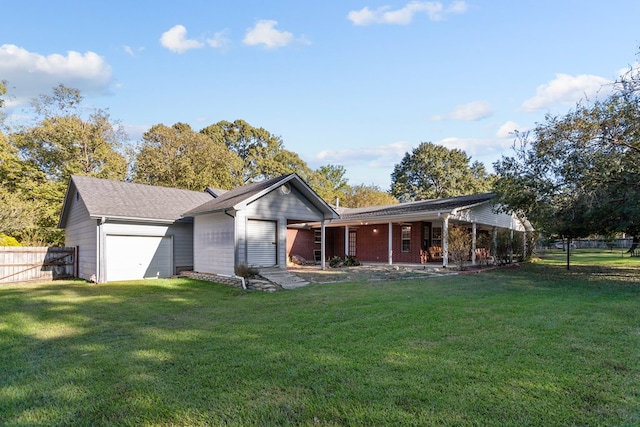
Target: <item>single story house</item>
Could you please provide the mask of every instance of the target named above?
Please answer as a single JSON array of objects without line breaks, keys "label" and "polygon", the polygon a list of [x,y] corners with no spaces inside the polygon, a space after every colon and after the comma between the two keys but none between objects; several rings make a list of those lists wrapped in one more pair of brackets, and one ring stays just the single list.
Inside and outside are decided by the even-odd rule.
[{"label": "single story house", "polygon": [[499,228],[524,233],[529,227],[512,215],[495,213],[492,208],[492,194],[485,194],[354,209],[332,207],[321,198],[295,173],[225,191],[209,188],[201,192],[79,176],[70,177],[59,225],[65,232],[65,246],[78,248],[78,273],[81,278],[102,282],[171,276],[185,270],[233,276],[238,265],[286,268],[288,259],[293,255],[316,261],[324,268],[327,260],[334,256],[356,256],[361,262],[412,263],[435,262],[447,266],[447,234],[450,224],[468,226],[472,233],[474,247],[479,236],[495,235]]},{"label": "single story house", "polygon": [[337,213],[294,173],[266,181],[247,185],[228,191],[208,188],[201,192],[109,180],[75,175],[70,178],[58,227],[65,229],[65,246],[78,247],[78,274],[80,278],[100,282],[168,277],[185,270],[231,275],[235,275],[235,266],[242,264],[260,267],[287,267],[286,230],[289,225],[301,222],[322,223],[338,217]]}]

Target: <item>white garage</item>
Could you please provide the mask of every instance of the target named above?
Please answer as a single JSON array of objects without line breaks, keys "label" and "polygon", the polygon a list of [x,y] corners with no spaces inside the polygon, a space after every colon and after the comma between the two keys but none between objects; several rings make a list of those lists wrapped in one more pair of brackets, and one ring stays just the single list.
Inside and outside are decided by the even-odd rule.
[{"label": "white garage", "polygon": [[171,236],[149,236],[119,235],[107,234],[105,241],[105,257],[106,281],[113,282],[113,281],[132,280],[151,278],[164,278],[171,277],[173,269],[173,242]]}]

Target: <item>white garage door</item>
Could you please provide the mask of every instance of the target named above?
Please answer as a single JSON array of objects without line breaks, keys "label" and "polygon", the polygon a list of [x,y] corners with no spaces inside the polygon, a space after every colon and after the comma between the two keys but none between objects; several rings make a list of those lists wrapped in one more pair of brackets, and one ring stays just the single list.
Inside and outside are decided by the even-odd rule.
[{"label": "white garage door", "polygon": [[172,276],[172,236],[139,236],[117,235],[106,235],[106,281],[136,280],[146,278],[164,278]]},{"label": "white garage door", "polygon": [[248,263],[250,266],[263,267],[271,267],[277,265],[277,258],[276,254],[277,248],[277,229],[275,221],[253,220],[247,220],[247,249]]}]

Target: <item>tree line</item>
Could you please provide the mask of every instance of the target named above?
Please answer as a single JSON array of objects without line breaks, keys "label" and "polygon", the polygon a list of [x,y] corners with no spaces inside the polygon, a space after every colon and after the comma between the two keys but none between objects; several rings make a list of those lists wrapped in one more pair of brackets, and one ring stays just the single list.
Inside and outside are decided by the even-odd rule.
[{"label": "tree line", "polygon": [[[48,95],[41,95],[32,101],[33,124],[10,127],[0,118],[0,244],[8,235],[25,244],[61,244],[64,236],[57,226],[68,178],[75,174],[201,191],[207,187],[227,189],[293,172],[297,173],[328,203],[339,199],[342,207],[360,207],[471,194],[490,191],[495,193],[496,209],[515,213],[530,221],[537,231],[549,237],[573,238],[630,234],[638,245],[640,237],[640,70],[632,68],[611,86],[609,95],[597,101],[583,100],[565,114],[547,116],[530,131],[515,134],[513,150],[494,164],[495,175],[489,174],[481,163],[471,161],[464,151],[423,142],[406,154],[393,170],[390,190],[384,191],[374,185],[349,185],[344,166],[328,164],[313,170],[295,153],[286,149],[281,138],[241,120],[218,122],[196,131],[184,123],[153,125],[136,144],[130,145],[120,123],[112,119],[106,110],[86,108],[79,90],[59,85]],[[0,81],[0,114],[7,85]]]},{"label": "tree line", "polygon": [[[64,236],[57,226],[68,180],[73,174],[199,191],[209,187],[228,190],[239,186],[295,172],[311,186],[323,199],[332,204],[338,199],[343,207],[358,207],[390,204],[404,201],[464,194],[489,189],[489,176],[477,164],[469,165],[470,158],[461,150],[449,150],[431,143],[423,143],[411,153],[407,153],[402,163],[394,169],[392,189],[387,192],[372,184],[349,185],[343,165],[326,164],[313,171],[296,153],[286,149],[281,138],[262,128],[255,127],[243,120],[221,121],[198,130],[185,123],[157,124],[144,133],[141,140],[131,145],[120,123],[112,119],[106,110],[86,107],[80,90],[60,84],[52,89],[51,94],[42,94],[31,101],[33,122],[11,127],[2,120],[0,130],[0,246],[11,241],[29,245],[50,245],[63,244]],[[0,81],[0,113],[7,85]],[[419,164],[435,157],[440,157],[440,162]],[[475,185],[466,185],[472,177]]]}]

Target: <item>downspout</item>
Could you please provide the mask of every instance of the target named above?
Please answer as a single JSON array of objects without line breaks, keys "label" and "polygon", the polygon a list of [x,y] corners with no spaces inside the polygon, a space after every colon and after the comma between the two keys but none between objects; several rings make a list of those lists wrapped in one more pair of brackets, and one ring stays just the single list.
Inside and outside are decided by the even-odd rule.
[{"label": "downspout", "polygon": [[[234,267],[235,265],[235,254],[236,250],[235,237],[235,216],[229,214],[227,209],[223,210],[224,214],[234,219]],[[247,290],[245,278],[240,276],[234,275],[230,277],[242,280],[241,281],[241,285],[243,290]]]},{"label": "downspout", "polygon": [[104,283],[104,260],[104,241],[103,226],[106,221],[106,217],[102,216],[98,224],[97,246],[96,269],[96,283]]}]

